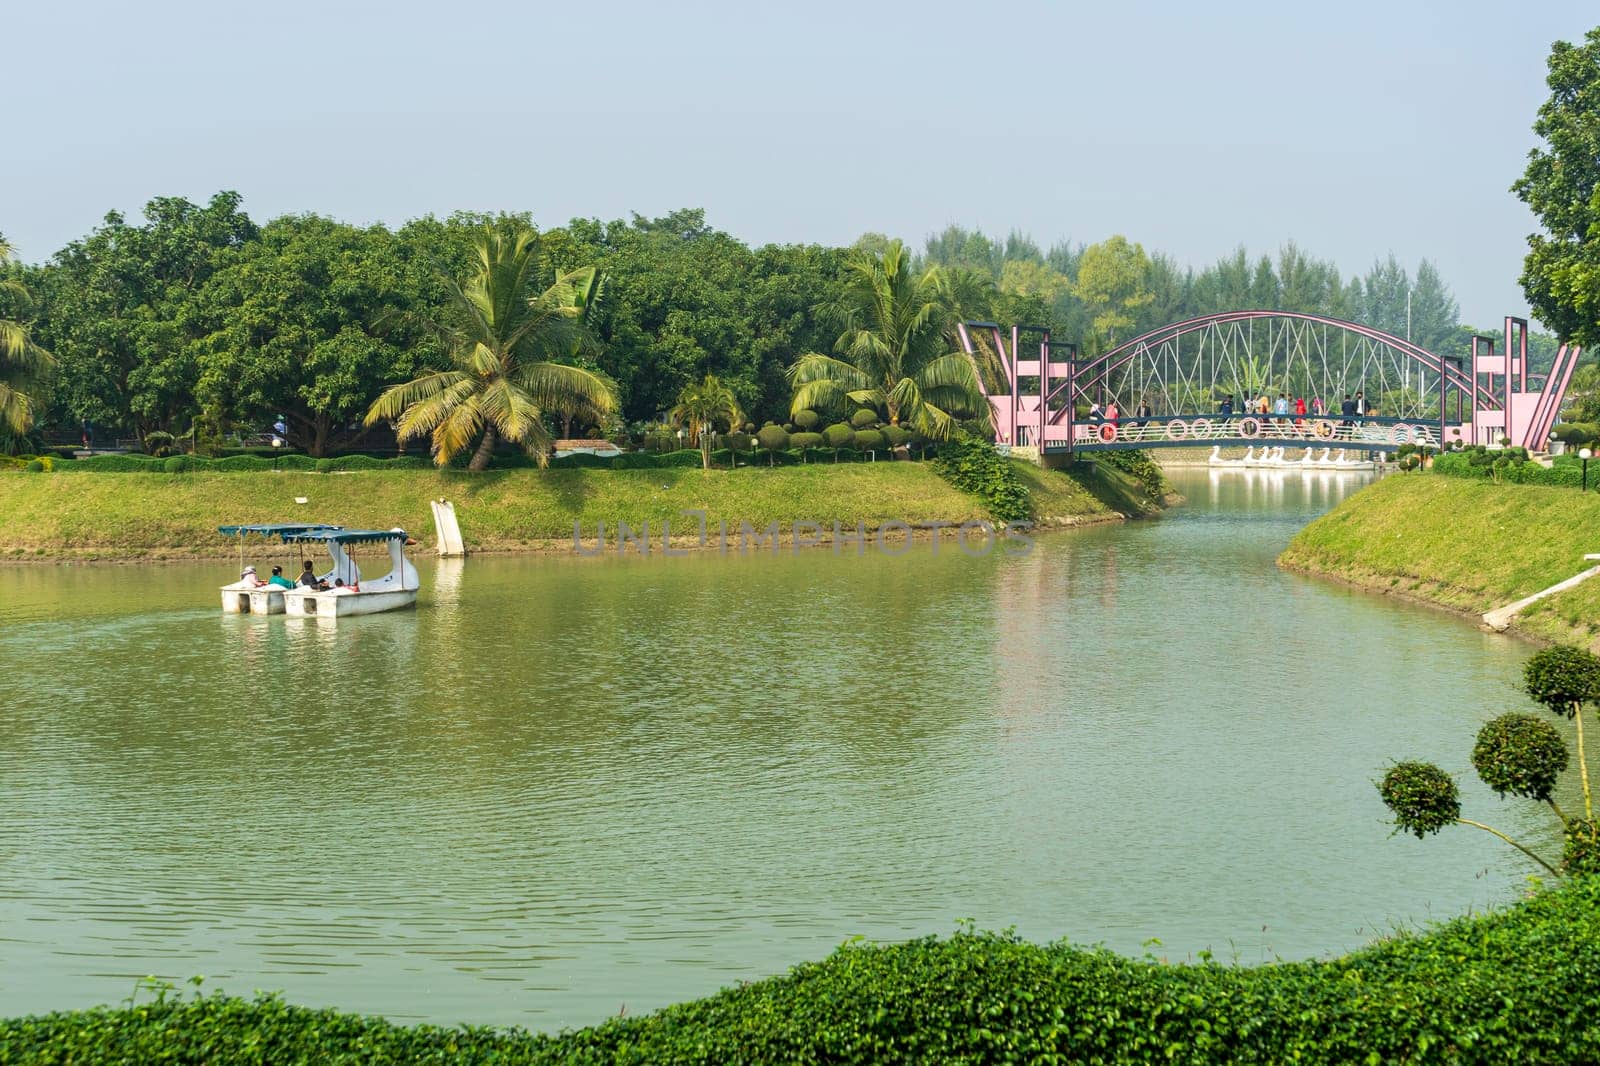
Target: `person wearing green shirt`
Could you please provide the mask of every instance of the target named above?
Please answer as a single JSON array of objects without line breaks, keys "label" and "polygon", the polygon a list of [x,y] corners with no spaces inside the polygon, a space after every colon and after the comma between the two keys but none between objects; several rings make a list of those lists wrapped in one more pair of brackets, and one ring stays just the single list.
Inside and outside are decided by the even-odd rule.
[{"label": "person wearing green shirt", "polygon": [[295,588],[294,582],[284,577],[281,566],[272,566],[271,575],[267,584],[288,589]]}]

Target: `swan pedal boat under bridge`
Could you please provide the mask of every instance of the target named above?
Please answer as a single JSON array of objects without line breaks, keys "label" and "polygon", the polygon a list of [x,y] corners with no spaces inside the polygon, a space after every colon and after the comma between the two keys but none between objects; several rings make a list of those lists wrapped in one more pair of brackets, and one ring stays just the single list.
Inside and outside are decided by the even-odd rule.
[{"label": "swan pedal boat under bridge", "polygon": [[[221,535],[241,537],[241,559],[244,538],[252,534],[279,538],[283,543],[322,544],[328,552],[334,566],[318,576],[319,582],[335,586],[323,590],[305,586],[286,588],[245,579],[221,587],[223,613],[278,614],[307,617],[340,617],[385,612],[415,605],[420,585],[419,574],[404,553],[405,546],[415,543],[404,530],[352,530],[321,524],[218,526]],[[391,562],[391,572],[375,580],[362,582],[359,568],[346,548],[359,543],[386,543]]]},{"label": "swan pedal boat under bridge", "polygon": [[1248,448],[1244,457],[1237,459],[1225,459],[1220,456],[1221,445],[1214,445],[1207,462],[1211,468],[1280,470],[1284,471],[1307,470],[1371,471],[1376,465],[1368,460],[1347,458],[1347,449],[1339,449],[1335,455],[1330,456],[1331,449],[1324,447],[1318,456],[1313,448],[1306,448],[1302,457],[1292,460],[1286,458],[1284,447],[1264,447],[1258,456],[1254,447]]}]

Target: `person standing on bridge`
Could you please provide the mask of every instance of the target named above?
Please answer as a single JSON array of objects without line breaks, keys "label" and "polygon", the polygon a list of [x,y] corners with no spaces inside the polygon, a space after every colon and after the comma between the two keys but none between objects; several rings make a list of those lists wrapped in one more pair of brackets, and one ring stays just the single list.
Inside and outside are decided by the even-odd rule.
[{"label": "person standing on bridge", "polygon": [[1363,391],[1358,390],[1355,395],[1355,402],[1354,413],[1359,417],[1365,417],[1368,413],[1368,408]]},{"label": "person standing on bridge", "polygon": [[1320,396],[1312,398],[1311,410],[1313,417],[1321,417],[1325,412],[1324,404]]},{"label": "person standing on bridge", "polygon": [[1307,413],[1307,405],[1303,396],[1295,398],[1294,407],[1296,416],[1295,425],[1298,430],[1304,426],[1304,418]]},{"label": "person standing on bridge", "polygon": [[1104,420],[1111,422],[1115,422],[1119,417],[1120,412],[1114,399],[1106,405],[1104,413]]},{"label": "person standing on bridge", "polygon": [[1356,412],[1356,403],[1347,392],[1341,404],[1341,413],[1342,419],[1341,428],[1353,428]]},{"label": "person standing on bridge", "polygon": [[1096,423],[1104,421],[1105,416],[1102,408],[1098,400],[1091,403],[1089,411],[1089,420]]},{"label": "person standing on bridge", "polygon": [[1147,397],[1143,397],[1137,409],[1136,414],[1139,419],[1138,426],[1142,428],[1148,425],[1149,420],[1152,416],[1152,409]]},{"label": "person standing on bridge", "polygon": [[1282,429],[1289,413],[1289,402],[1286,396],[1280,392],[1274,406],[1274,414],[1280,417],[1274,418],[1274,426],[1278,429]]},{"label": "person standing on bridge", "polygon": [[1219,408],[1219,412],[1222,421],[1225,426],[1231,424],[1234,407],[1233,403],[1234,399],[1233,394],[1226,394],[1222,400]]}]

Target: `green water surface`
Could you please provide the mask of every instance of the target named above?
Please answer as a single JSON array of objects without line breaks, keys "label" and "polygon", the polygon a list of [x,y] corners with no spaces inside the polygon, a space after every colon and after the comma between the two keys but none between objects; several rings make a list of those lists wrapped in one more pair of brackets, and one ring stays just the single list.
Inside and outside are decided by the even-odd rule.
[{"label": "green water surface", "polygon": [[890,940],[951,931],[959,920],[1183,959],[1205,949],[1246,962],[1343,952],[1393,928],[1513,899],[1531,864],[1486,835],[1462,828],[1425,841],[1393,837],[1371,782],[1392,757],[1424,756],[1463,774],[1468,811],[1546,844],[1554,837],[1539,809],[1496,800],[1470,778],[1471,733],[1486,716],[1526,704],[1515,683],[1527,647],[1454,618],[1277,571],[1273,560],[1295,530],[1362,482],[1351,476],[1199,471],[1175,475],[1190,504],[1160,520],[1042,536],[1028,553],[977,557],[924,544],[899,557],[829,551],[662,559],[476,558],[450,568],[422,558],[424,593],[416,611],[328,622],[221,616],[214,588],[232,577],[230,564],[0,568],[0,998],[8,1015],[121,1000],[151,974],[409,1019],[561,1027],[656,1007],[822,956],[851,935]]}]

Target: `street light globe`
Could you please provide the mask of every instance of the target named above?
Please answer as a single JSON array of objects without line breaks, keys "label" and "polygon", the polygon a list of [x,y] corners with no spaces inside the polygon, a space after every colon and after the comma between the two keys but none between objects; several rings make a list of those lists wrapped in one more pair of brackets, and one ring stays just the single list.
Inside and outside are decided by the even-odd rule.
[{"label": "street light globe", "polygon": [[1594,456],[1590,448],[1585,447],[1580,449],[1578,455],[1580,459],[1586,461],[1592,458]]}]

